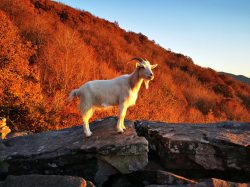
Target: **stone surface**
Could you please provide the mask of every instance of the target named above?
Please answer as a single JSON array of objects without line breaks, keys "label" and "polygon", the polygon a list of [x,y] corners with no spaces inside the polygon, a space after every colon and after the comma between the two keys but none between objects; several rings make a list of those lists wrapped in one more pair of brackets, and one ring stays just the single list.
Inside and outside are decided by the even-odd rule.
[{"label": "stone surface", "polygon": [[191,170],[202,171],[200,170],[222,171],[222,172],[231,171],[234,173],[238,171],[243,173],[250,177],[250,123],[225,122],[213,124],[172,124],[156,122],[152,122],[140,121],[135,124],[138,134],[144,136],[149,142],[149,149],[157,153],[165,169]]},{"label": "stone surface", "polygon": [[80,177],[69,176],[49,175],[27,175],[15,176],[11,175],[7,177],[5,181],[0,182],[0,187],[94,187],[93,183],[87,181]]},{"label": "stone surface", "polygon": [[[94,135],[89,138],[83,138],[82,126],[78,126],[58,131],[51,131],[6,139],[0,141],[0,180],[6,180],[0,182],[0,186],[20,184],[24,181],[28,182],[43,181],[43,175],[48,175],[53,177],[76,176],[75,181],[85,181],[81,177],[87,180],[92,181],[98,186],[148,186],[195,187],[203,187],[207,186],[222,187],[249,187],[250,175],[250,123],[242,123],[230,122],[211,124],[169,124],[157,122],[150,122],[142,121],[138,122],[126,121],[125,124],[127,128],[124,134],[117,134],[115,126],[118,118],[110,117],[93,122],[90,127]],[[220,178],[231,181],[241,181],[239,182],[229,182],[217,179],[199,180],[212,177]],[[199,174],[205,171],[210,174],[205,177]],[[245,178],[234,179],[237,175]],[[150,151],[148,155],[148,141]],[[20,175],[17,179],[13,175]],[[38,177],[41,176],[39,180],[32,176]],[[139,137],[137,134],[147,137]],[[172,171],[172,173],[164,171],[165,170]],[[135,125],[137,132],[135,132],[134,125]],[[192,174],[193,177],[185,174]],[[230,172],[232,175],[226,175]],[[188,177],[186,178],[180,176],[180,175]],[[34,186],[33,182],[30,186]]]},{"label": "stone surface", "polygon": [[12,138],[20,136],[26,136],[32,134],[32,132],[26,131],[21,131],[19,132],[12,132],[8,134],[7,134],[6,138]]},{"label": "stone surface", "polygon": [[130,186],[143,187],[149,185],[183,185],[183,186],[187,184],[196,184],[197,182],[193,180],[188,179],[174,174],[172,173],[160,170],[141,170],[129,174],[121,175],[117,175],[110,177],[110,179],[103,185],[105,186],[120,187],[126,186]]},{"label": "stone surface", "polygon": [[239,183],[226,181],[213,178],[209,179],[208,179],[198,182],[194,183],[182,184],[168,183],[170,184],[153,184],[145,186],[146,187],[250,187],[250,183]]},{"label": "stone surface", "polygon": [[93,122],[90,126],[93,134],[90,138],[83,138],[83,131],[82,126],[77,126],[57,131],[51,131],[35,134],[7,139],[0,142],[0,177],[2,179],[8,175],[39,174],[68,175],[80,176],[88,180],[93,181],[98,185],[102,184],[109,175],[116,173],[129,173],[143,168],[148,162],[148,144],[145,138],[137,136],[137,135],[133,127],[133,122],[129,121],[124,121],[127,129],[123,134],[117,134],[115,127],[118,118],[111,117]]},{"label": "stone surface", "polygon": [[191,187],[250,187],[250,183],[239,183],[226,181],[218,179],[213,178],[211,179],[204,180],[194,185],[191,185]]},{"label": "stone surface", "polygon": [[173,185],[177,185],[192,184],[196,184],[197,182],[193,180],[188,179],[184,177],[177,175],[173,173],[168,172],[160,170],[158,172],[157,170],[156,176],[156,180],[157,184],[162,184],[160,185],[166,184],[171,185],[169,184]]}]

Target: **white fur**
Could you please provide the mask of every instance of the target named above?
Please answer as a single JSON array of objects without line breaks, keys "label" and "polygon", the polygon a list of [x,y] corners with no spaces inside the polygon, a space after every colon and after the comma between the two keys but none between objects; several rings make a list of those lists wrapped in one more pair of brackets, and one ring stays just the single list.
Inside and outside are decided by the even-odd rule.
[{"label": "white fur", "polygon": [[[153,74],[151,70],[158,65],[151,65],[146,59],[138,64],[135,71],[129,75],[123,75],[113,79],[109,80],[96,80],[87,82],[78,89],[72,90],[69,96],[70,102],[74,97],[79,96],[80,98],[80,108],[82,115],[84,126],[84,132],[87,137],[92,135],[92,133],[89,128],[89,122],[88,122],[96,108],[102,108],[112,106],[119,106],[119,117],[117,125],[117,131],[121,133],[127,128],[124,125],[124,120],[126,113],[128,107],[135,105],[137,98],[139,90],[143,81],[147,82],[153,79]],[[144,85],[148,88],[148,82]]]}]

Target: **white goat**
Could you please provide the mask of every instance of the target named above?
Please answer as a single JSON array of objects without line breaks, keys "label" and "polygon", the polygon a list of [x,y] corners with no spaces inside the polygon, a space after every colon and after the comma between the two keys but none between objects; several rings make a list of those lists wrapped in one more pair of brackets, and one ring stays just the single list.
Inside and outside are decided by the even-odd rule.
[{"label": "white goat", "polygon": [[124,125],[124,119],[126,114],[127,108],[135,104],[139,90],[143,81],[144,81],[146,89],[148,89],[149,81],[153,80],[154,76],[152,71],[158,64],[151,65],[149,61],[145,59],[139,58],[134,58],[130,61],[135,60],[140,63],[136,63],[136,68],[134,72],[128,75],[123,75],[113,79],[109,80],[96,80],[87,82],[78,89],[72,90],[69,96],[69,101],[72,101],[74,97],[79,96],[80,98],[80,109],[82,114],[83,122],[83,127],[86,137],[90,137],[92,133],[89,128],[89,121],[95,109],[98,108],[113,106],[119,106],[119,117],[117,125],[117,131],[121,134],[126,127]]}]

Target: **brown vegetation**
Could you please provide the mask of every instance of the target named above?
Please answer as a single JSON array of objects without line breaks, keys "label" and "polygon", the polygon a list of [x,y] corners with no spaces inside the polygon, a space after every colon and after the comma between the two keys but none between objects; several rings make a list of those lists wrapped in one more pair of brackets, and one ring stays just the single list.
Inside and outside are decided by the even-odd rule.
[{"label": "brown vegetation", "polygon": [[[221,75],[211,69],[200,67],[194,64],[191,58],[165,50],[142,34],[123,31],[118,25],[96,17],[85,11],[79,11],[59,3],[45,0],[2,0],[0,6],[0,112],[0,116],[5,117],[13,130],[27,130],[37,131],[60,128],[81,123],[80,116],[75,103],[69,104],[65,101],[70,90],[79,86],[88,80],[99,79],[108,79],[124,73],[130,73],[134,67],[131,62],[128,66],[126,62],[131,58],[137,56],[145,57],[154,64],[156,63],[160,65],[156,73],[155,79],[150,85],[149,91],[142,89],[136,106],[129,109],[127,117],[131,119],[142,119],[172,122],[210,122],[226,120],[250,121],[250,86],[239,82],[225,75]],[[115,115],[117,109],[96,113],[94,118]]]}]

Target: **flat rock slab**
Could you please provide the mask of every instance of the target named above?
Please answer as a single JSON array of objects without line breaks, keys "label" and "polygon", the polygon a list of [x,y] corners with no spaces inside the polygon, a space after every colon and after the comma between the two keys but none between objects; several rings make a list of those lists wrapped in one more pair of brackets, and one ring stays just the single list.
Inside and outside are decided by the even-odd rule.
[{"label": "flat rock slab", "polygon": [[212,179],[207,179],[200,182],[197,184],[189,186],[191,187],[250,187],[250,183],[241,183],[226,181],[214,178],[210,178]]},{"label": "flat rock slab", "polygon": [[144,136],[149,142],[150,149],[155,151],[160,158],[161,162],[166,169],[195,170],[229,171],[240,171],[245,173],[250,176],[250,123],[225,122],[212,124],[174,124],[155,122],[140,121],[135,124],[138,134]]},{"label": "flat rock slab", "polygon": [[94,187],[93,183],[87,181],[80,177],[69,176],[49,175],[29,175],[13,176],[11,175],[7,177],[5,181],[0,182],[0,187]]},{"label": "flat rock slab", "polygon": [[143,187],[149,185],[181,185],[186,186],[187,184],[191,185],[193,184],[197,184],[198,182],[177,175],[172,173],[161,170],[141,170],[132,173],[118,176],[119,175],[113,176],[110,179],[110,180],[105,183],[105,186],[120,187],[126,186],[139,187]]},{"label": "flat rock slab", "polygon": [[83,137],[83,131],[82,126],[77,126],[57,131],[51,131],[35,134],[7,139],[0,142],[0,177],[3,177],[7,175],[36,174],[50,174],[59,175],[57,174],[80,176],[92,181],[99,183],[102,183],[105,178],[111,174],[117,173],[129,173],[143,168],[148,162],[148,144],[145,138],[137,136],[133,126],[134,123],[130,121],[125,121],[125,125],[128,129],[122,134],[117,134],[115,126],[118,118],[110,117],[101,120],[97,120],[89,125],[94,135],[88,138]]},{"label": "flat rock slab", "polygon": [[202,181],[195,184],[165,184],[163,185],[155,184],[144,186],[147,187],[250,187],[250,183],[239,183],[226,181],[213,178],[209,179],[207,179]]}]

